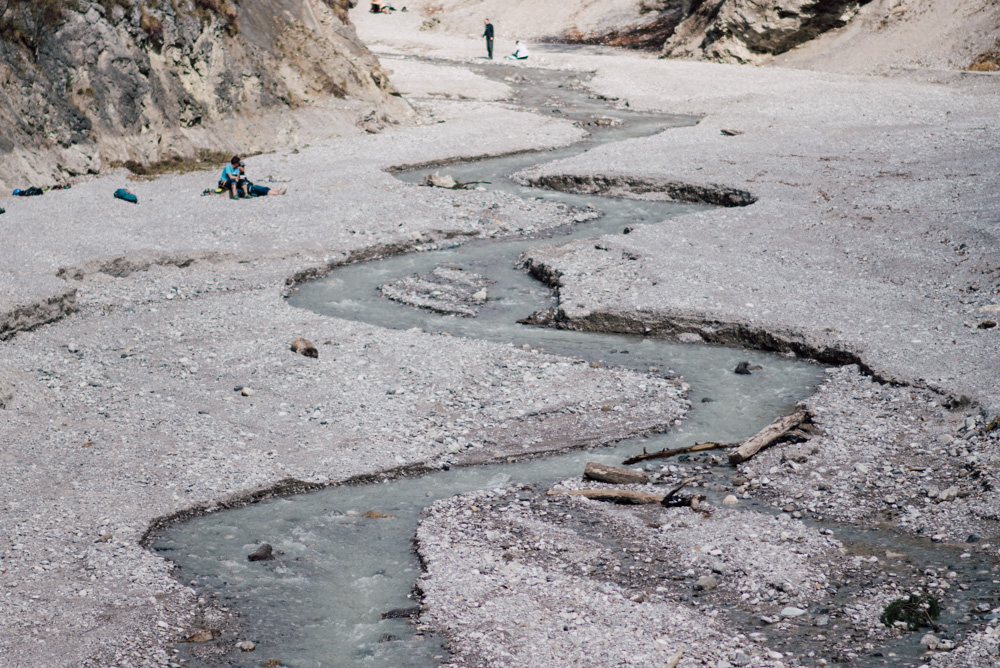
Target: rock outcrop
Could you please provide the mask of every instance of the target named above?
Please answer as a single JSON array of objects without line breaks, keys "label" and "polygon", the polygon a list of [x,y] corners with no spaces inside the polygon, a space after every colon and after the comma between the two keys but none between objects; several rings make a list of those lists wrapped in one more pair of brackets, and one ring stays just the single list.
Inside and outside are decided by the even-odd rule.
[{"label": "rock outcrop", "polygon": [[727,62],[748,63],[762,63],[774,55],[785,52],[830,30],[845,26],[869,0],[771,0],[764,2],[753,0],[688,0],[689,9],[687,18],[677,26],[673,34],[664,44],[663,54],[670,57],[689,57]]},{"label": "rock outcrop", "polygon": [[359,124],[372,131],[408,112],[404,102],[396,98],[378,61],[359,41],[347,18],[348,0],[150,0],[79,0],[30,45],[9,25],[0,35],[0,188],[46,184],[132,160],[141,165],[211,152],[257,151],[310,138],[353,132]]}]

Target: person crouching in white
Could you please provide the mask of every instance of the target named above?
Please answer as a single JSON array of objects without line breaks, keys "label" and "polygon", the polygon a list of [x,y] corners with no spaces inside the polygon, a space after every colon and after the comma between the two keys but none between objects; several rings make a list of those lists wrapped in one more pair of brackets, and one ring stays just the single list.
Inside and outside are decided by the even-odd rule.
[{"label": "person crouching in white", "polygon": [[515,50],[513,54],[505,57],[505,59],[510,60],[523,60],[528,58],[529,56],[528,50],[524,44],[518,40],[515,43]]}]

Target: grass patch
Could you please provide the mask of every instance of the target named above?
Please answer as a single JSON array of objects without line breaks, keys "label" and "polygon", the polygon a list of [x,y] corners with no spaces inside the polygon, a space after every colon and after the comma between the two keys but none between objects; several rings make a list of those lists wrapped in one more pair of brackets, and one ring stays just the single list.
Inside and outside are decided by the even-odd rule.
[{"label": "grass patch", "polygon": [[991,72],[1000,71],[1000,40],[996,45],[991,49],[977,57],[975,61],[967,68],[969,71],[986,72]]},{"label": "grass patch", "polygon": [[196,156],[184,158],[177,156],[173,158],[144,165],[134,160],[112,163],[113,168],[123,167],[129,170],[135,179],[152,179],[158,176],[168,174],[180,174],[216,168],[221,172],[223,166],[229,163],[233,154],[213,151],[201,151]]}]

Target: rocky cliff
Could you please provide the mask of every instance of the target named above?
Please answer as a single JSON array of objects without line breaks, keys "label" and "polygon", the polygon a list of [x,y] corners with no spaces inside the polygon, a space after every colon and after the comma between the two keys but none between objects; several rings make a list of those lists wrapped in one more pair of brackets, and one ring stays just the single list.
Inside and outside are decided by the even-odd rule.
[{"label": "rocky cliff", "polygon": [[256,151],[313,137],[351,132],[360,124],[372,130],[407,113],[406,105],[394,95],[377,61],[359,41],[347,18],[348,0],[76,0],[31,41],[6,16],[0,35],[0,188],[46,184],[132,160],[140,164],[190,157],[203,152]]},{"label": "rocky cliff", "polygon": [[785,52],[830,30],[843,27],[855,16],[862,5],[868,4],[871,0],[771,0],[763,2],[759,0],[684,0],[686,17],[675,29],[664,45],[663,54],[672,57],[694,57],[727,62],[760,63],[768,60],[771,56]]}]

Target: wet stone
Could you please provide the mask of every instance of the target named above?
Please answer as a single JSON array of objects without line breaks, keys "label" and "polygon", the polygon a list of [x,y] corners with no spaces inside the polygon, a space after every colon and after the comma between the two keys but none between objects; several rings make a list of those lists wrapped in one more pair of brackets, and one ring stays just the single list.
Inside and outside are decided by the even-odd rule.
[{"label": "wet stone", "polygon": [[247,557],[250,562],[273,560],[273,549],[271,545],[265,543]]}]

